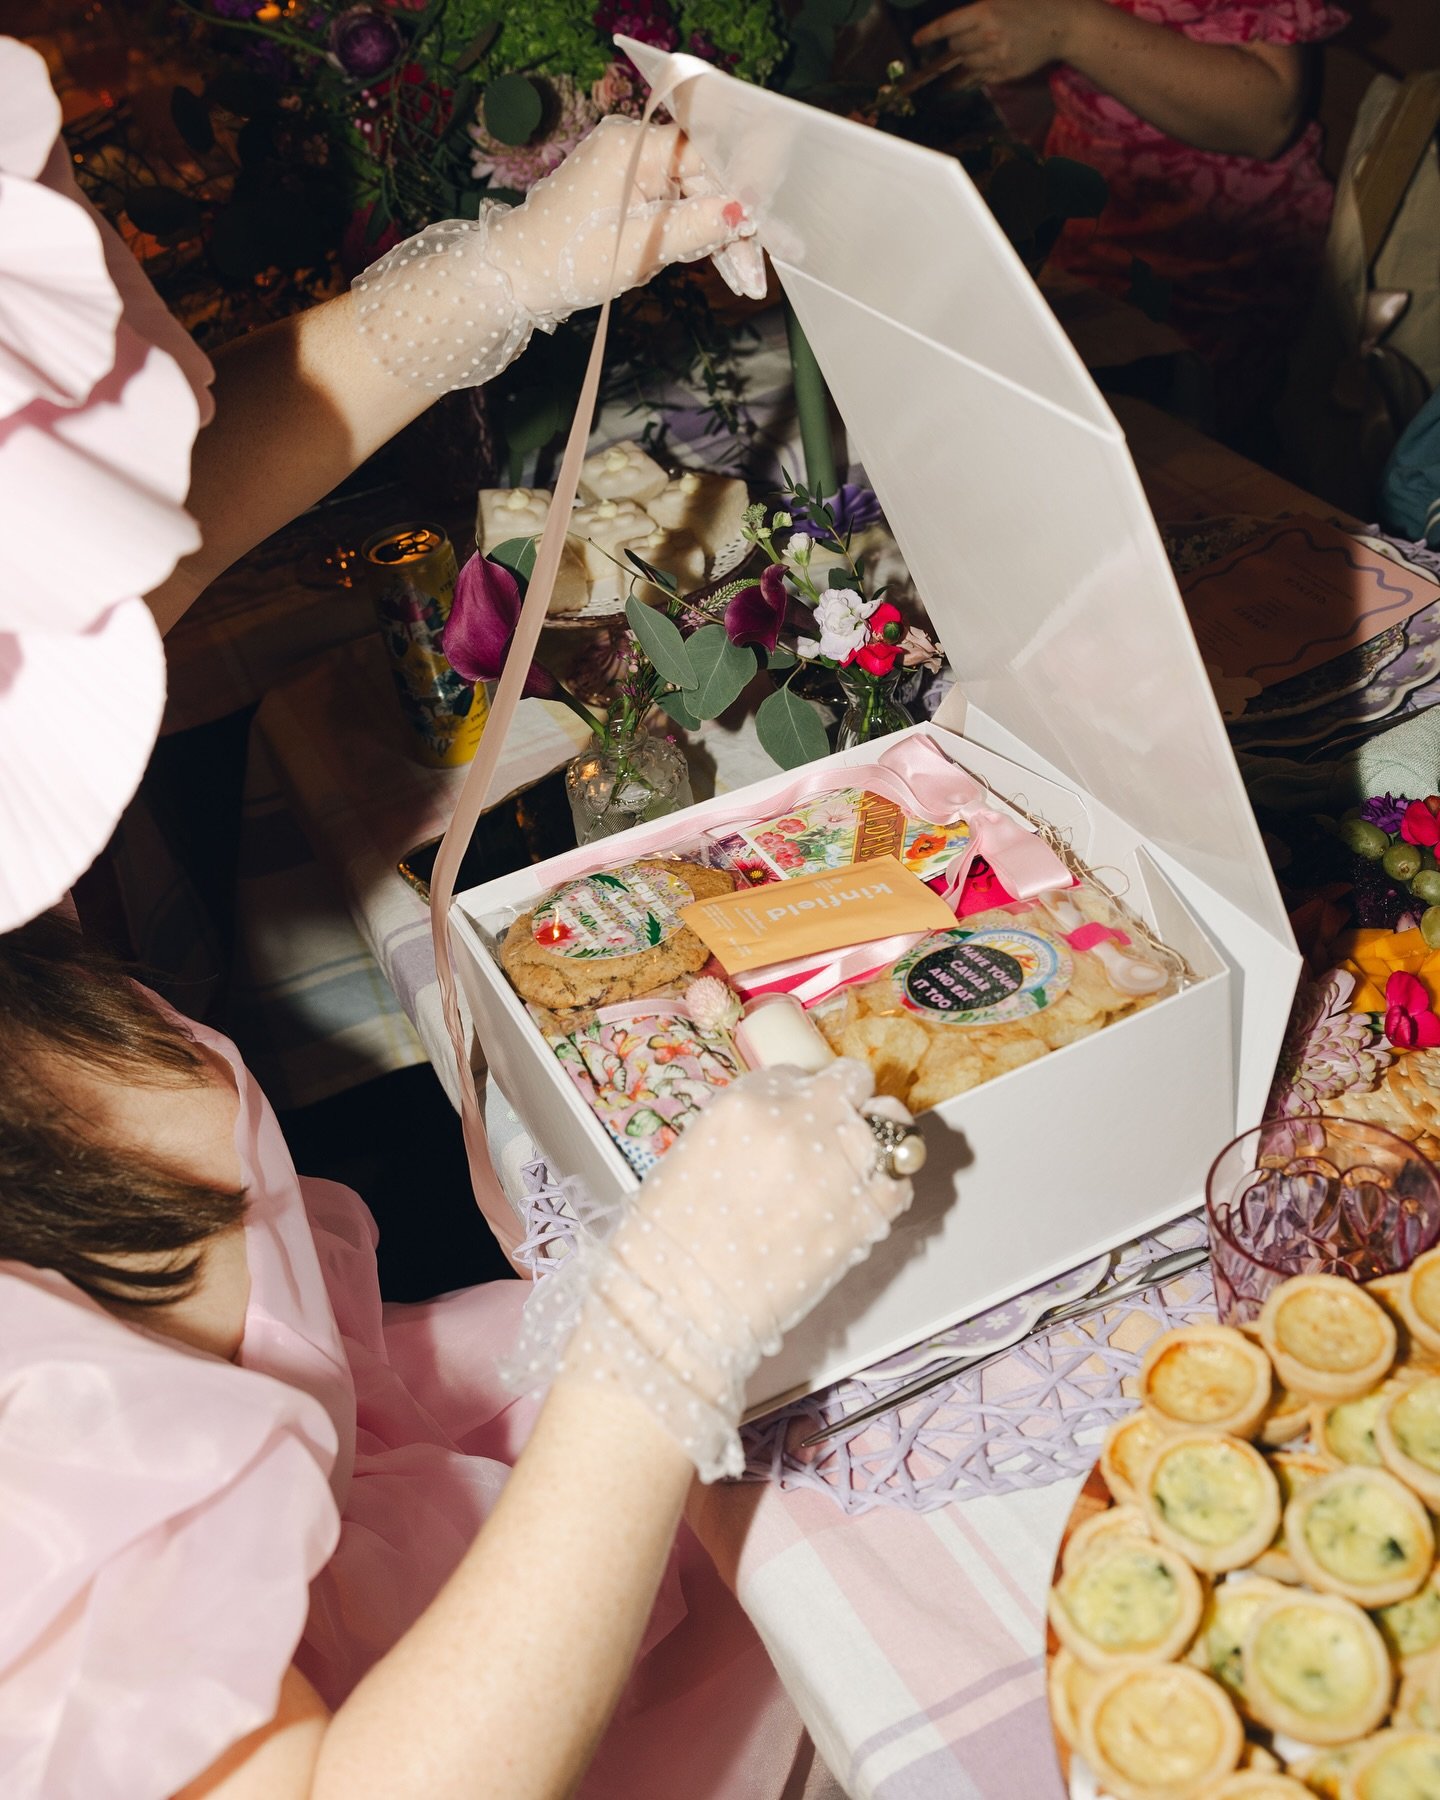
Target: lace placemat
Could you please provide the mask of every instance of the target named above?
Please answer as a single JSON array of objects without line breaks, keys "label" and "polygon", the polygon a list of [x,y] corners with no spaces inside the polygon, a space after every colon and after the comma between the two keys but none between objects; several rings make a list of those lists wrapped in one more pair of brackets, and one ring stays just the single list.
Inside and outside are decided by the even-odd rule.
[{"label": "lace placemat", "polygon": [[[904,1374],[887,1373],[885,1363],[780,1410],[744,1429],[748,1479],[822,1490],[849,1514],[890,1505],[925,1511],[967,1498],[1042,1486],[1089,1470],[1106,1427],[1134,1406],[1135,1379],[1147,1345],[1164,1329],[1214,1316],[1209,1266],[1202,1264],[1162,1290],[1144,1293],[1088,1318],[1039,1333],[974,1370],[965,1372],[901,1409],[805,1452],[798,1443],[821,1425],[896,1390],[916,1375],[912,1359]],[[555,1182],[543,1160],[524,1167],[527,1234],[516,1255],[537,1279],[544,1279],[564,1252],[577,1220],[595,1210],[575,1178]],[[1205,1242],[1203,1219],[1195,1213],[1116,1252],[1107,1281],[1168,1251]],[[965,1325],[934,1340],[936,1362],[965,1353]]]}]

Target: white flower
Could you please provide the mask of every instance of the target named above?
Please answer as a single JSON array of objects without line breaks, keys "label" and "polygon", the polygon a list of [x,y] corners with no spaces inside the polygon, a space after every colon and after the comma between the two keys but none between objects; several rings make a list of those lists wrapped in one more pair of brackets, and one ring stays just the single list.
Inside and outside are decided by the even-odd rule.
[{"label": "white flower", "polygon": [[848,588],[831,588],[822,596],[815,609],[817,623],[821,629],[820,654],[841,664],[869,641],[868,619],[879,604],[877,600],[867,600],[858,591]]},{"label": "white flower", "polygon": [[803,568],[811,561],[812,539],[806,534],[798,534],[787,543],[784,552],[786,559]]},{"label": "white flower", "polygon": [[689,985],[684,994],[684,1003],[697,1027],[703,1032],[716,1033],[731,1029],[738,1021],[741,1014],[741,1003],[737,994],[724,982],[714,977],[701,977]]},{"label": "white flower", "polygon": [[771,522],[772,530],[782,530],[791,528],[793,524],[793,517],[789,512],[779,511],[774,516]]},{"label": "white flower", "polygon": [[801,637],[796,640],[796,654],[802,660],[813,660],[821,655],[821,647],[817,639]]}]

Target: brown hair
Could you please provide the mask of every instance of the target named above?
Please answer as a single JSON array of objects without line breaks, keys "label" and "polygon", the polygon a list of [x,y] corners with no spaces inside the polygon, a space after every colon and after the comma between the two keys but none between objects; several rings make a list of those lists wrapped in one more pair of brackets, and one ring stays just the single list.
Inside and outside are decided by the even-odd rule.
[{"label": "brown hair", "polygon": [[[136,1085],[159,1087],[199,1085],[207,1078],[193,1039],[139,991],[120,964],[87,943],[75,925],[48,914],[0,938],[0,1257],[56,1271],[98,1299],[161,1306],[188,1294],[199,1271],[205,1241],[241,1221],[245,1195],[186,1180],[132,1152],[94,1140],[55,1098],[44,1077],[48,1058],[64,1058]],[[125,1266],[134,1257],[147,1266]]]}]

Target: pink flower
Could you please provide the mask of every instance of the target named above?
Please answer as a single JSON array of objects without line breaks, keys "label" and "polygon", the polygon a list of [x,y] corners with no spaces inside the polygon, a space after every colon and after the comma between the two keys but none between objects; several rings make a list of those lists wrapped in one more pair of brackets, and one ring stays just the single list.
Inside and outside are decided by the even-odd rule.
[{"label": "pink flower", "polygon": [[[883,638],[887,628],[892,626],[899,627],[903,624],[901,612],[892,604],[882,602],[871,615],[868,621],[873,639]],[[904,633],[898,631],[893,641],[898,642]]]},{"label": "pink flower", "polygon": [[[445,657],[464,680],[474,682],[499,678],[520,616],[521,596],[517,581],[510,571],[476,552],[457,575],[453,605],[441,640]],[[559,694],[559,685],[554,676],[538,662],[532,662],[523,687],[524,696],[549,698]]]},{"label": "pink flower", "polygon": [[941,668],[943,659],[937,645],[925,632],[912,627],[899,644],[904,665],[908,668],[925,667],[934,672]]},{"label": "pink flower", "polygon": [[853,661],[861,668],[871,675],[879,677],[889,674],[901,653],[900,645],[877,641],[866,645],[854,654]]},{"label": "pink flower", "polygon": [[471,172],[477,180],[490,180],[502,187],[523,193],[559,166],[598,122],[601,112],[587,93],[568,74],[532,78],[541,92],[545,110],[535,136],[521,146],[504,145],[485,129],[482,103],[468,132],[476,147],[471,154]]},{"label": "pink flower", "polygon": [[1434,846],[1440,843],[1440,819],[1436,816],[1440,808],[1440,797],[1435,797],[1435,805],[1430,799],[1412,801],[1406,809],[1400,824],[1400,837],[1415,846]]},{"label": "pink flower", "polygon": [[1427,1048],[1440,1045],[1440,1018],[1434,1013],[1427,990],[1417,976],[1405,971],[1394,971],[1386,982],[1385,1036],[1398,1049]]},{"label": "pink flower", "polygon": [[590,89],[591,102],[602,116],[616,114],[638,118],[643,111],[644,94],[638,75],[628,59],[612,61],[602,76]]}]

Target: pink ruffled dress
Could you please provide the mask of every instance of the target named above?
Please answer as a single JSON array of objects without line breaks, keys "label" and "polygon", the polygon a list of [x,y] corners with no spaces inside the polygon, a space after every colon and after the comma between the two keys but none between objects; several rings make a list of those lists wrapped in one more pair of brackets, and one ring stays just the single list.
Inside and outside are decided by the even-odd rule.
[{"label": "pink ruffled dress", "polygon": [[[1130,290],[1134,259],[1147,263],[1156,277],[1173,285],[1169,318],[1205,354],[1220,364],[1257,363],[1275,355],[1311,295],[1334,193],[1320,165],[1321,129],[1312,122],[1282,155],[1270,161],[1198,151],[1164,134],[1070,68],[1059,68],[1049,81],[1055,110],[1046,153],[1070,157],[1096,168],[1108,182],[1109,200],[1100,221],[1071,221],[1052,255],[1052,263],[1120,295]],[[1329,38],[1346,26],[1348,14],[1323,0],[1110,0],[1127,12],[1206,44],[1302,44]]]},{"label": "pink ruffled dress", "polygon": [[[164,1800],[273,1714],[282,1676],[293,1659],[333,1708],[429,1603],[481,1527],[527,1434],[535,1407],[501,1389],[494,1366],[511,1341],[529,1284],[501,1282],[416,1306],[381,1306],[371,1216],[349,1189],[297,1177],[274,1114],[228,1041],[196,1025],[194,1034],[230,1060],[240,1092],[237,1139],[249,1200],[245,1237],[252,1290],[237,1364],[119,1321],[61,1277],[17,1263],[0,1264],[0,1790],[10,1800]],[[699,1546],[685,1533],[668,1570],[632,1680],[582,1793],[597,1800],[766,1800],[781,1793],[801,1739],[800,1724],[760,1643]],[[562,1712],[567,1696],[558,1689],[540,1707]]]}]

